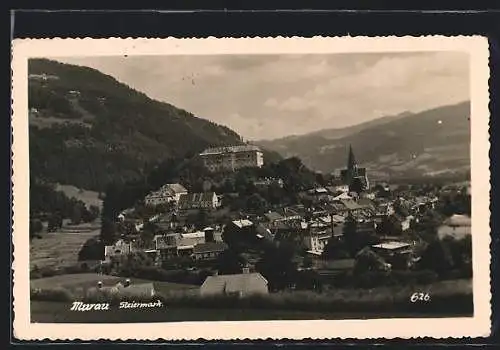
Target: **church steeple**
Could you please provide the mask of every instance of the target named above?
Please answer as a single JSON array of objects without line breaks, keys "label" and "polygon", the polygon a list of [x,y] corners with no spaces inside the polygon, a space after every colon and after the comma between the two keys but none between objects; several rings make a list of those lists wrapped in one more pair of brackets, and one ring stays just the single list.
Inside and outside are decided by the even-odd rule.
[{"label": "church steeple", "polygon": [[347,168],[348,172],[352,175],[350,176],[357,176],[357,170],[358,166],[353,152],[352,145],[349,145],[349,151]]},{"label": "church steeple", "polygon": [[350,190],[356,188],[354,191],[359,193],[360,191],[368,189],[369,185],[367,176],[366,172],[366,168],[362,167],[360,168],[358,165],[353,152],[352,145],[349,145],[349,150],[347,162],[347,168],[342,170],[340,174],[342,182],[349,186]]}]

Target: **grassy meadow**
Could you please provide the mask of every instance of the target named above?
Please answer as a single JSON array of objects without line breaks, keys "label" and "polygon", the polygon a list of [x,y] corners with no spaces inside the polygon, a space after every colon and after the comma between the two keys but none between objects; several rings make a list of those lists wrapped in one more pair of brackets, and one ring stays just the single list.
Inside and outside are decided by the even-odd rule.
[{"label": "grassy meadow", "polygon": [[38,268],[51,267],[63,267],[77,264],[78,254],[81,248],[86,241],[91,238],[99,235],[99,228],[87,225],[80,228],[76,227],[68,228],[64,227],[59,231],[51,233],[42,233],[43,237],[39,239],[35,238],[30,243],[30,270],[36,265]]},{"label": "grassy meadow", "polygon": [[[54,289],[59,288],[64,289],[75,295],[76,298],[89,288],[97,286],[98,281],[102,282],[104,286],[112,286],[119,282],[123,282],[125,278],[107,275],[101,275],[94,273],[82,273],[78,274],[72,274],[58,275],[39,279],[35,279],[30,281],[32,289]],[[147,280],[135,278],[130,278],[132,284],[148,283],[153,282],[156,292],[160,294],[168,294],[174,291],[179,291],[196,290],[199,286],[191,285]]]},{"label": "grassy meadow", "polygon": [[102,206],[102,201],[99,197],[99,193],[94,191],[83,190],[71,185],[65,185],[57,184],[56,190],[61,191],[70,198],[75,198],[84,202],[88,206],[92,205],[96,206],[100,209]]},{"label": "grassy meadow", "polygon": [[[96,311],[80,312],[70,311],[72,299],[56,301],[40,300],[31,300],[31,312],[32,322],[81,322],[94,323],[117,322],[169,322],[192,321],[259,320],[330,319],[359,319],[409,317],[463,317],[472,316],[473,308],[471,280],[440,281],[429,286],[399,287],[384,287],[368,290],[354,289],[331,289],[320,294],[307,291],[273,293],[265,296],[249,296],[241,298],[227,296],[201,297],[196,286],[152,281],[164,305],[162,308],[144,309],[119,309],[115,307],[108,311]],[[115,283],[121,279],[113,276],[103,276],[92,274],[55,276],[32,281],[32,288],[61,288],[77,295],[88,287],[93,287],[99,279],[107,286]],[[416,292],[429,293],[431,299],[427,302],[410,302],[410,296]],[[132,283],[148,282],[147,280],[132,279]]]}]

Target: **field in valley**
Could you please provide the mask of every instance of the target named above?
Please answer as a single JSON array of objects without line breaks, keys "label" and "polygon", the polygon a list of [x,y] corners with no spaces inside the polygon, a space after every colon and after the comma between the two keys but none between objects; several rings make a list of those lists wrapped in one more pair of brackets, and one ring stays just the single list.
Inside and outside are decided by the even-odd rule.
[{"label": "field in valley", "polygon": [[77,261],[79,252],[83,244],[89,239],[99,235],[100,225],[96,224],[88,224],[76,226],[64,226],[61,230],[51,233],[43,233],[41,238],[34,238],[30,243],[30,270],[36,265],[38,268],[53,267],[62,267],[74,265]]}]

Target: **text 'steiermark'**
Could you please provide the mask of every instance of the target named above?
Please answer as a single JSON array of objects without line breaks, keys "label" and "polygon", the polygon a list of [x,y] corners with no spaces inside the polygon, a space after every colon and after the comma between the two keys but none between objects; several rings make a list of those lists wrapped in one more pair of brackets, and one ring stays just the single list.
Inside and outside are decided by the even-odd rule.
[{"label": "text 'steiermark'", "polygon": [[[81,301],[74,301],[71,306],[70,311],[106,311],[111,309],[110,303],[85,303]],[[120,302],[117,308],[122,309],[139,309],[156,308],[164,306],[160,299],[155,302],[144,303],[142,302]]]}]

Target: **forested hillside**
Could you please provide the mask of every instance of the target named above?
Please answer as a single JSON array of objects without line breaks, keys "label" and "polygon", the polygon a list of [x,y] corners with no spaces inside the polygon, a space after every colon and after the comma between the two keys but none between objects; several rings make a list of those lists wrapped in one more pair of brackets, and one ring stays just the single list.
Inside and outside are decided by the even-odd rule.
[{"label": "forested hillside", "polygon": [[209,146],[243,143],[241,137],[228,128],[197,117],[171,105],[153,100],[141,93],[94,69],[64,64],[44,59],[35,59],[29,61],[30,153],[30,170],[33,176],[51,183],[70,184],[80,188],[103,191],[109,182],[122,182],[142,177],[157,164],[166,159],[189,157]]}]

